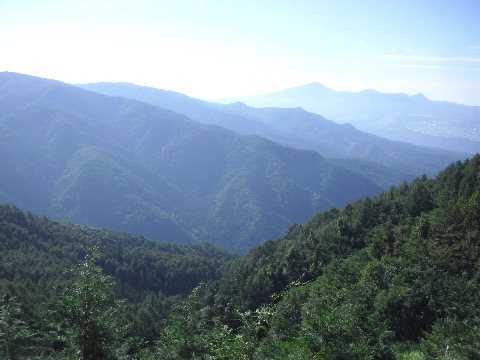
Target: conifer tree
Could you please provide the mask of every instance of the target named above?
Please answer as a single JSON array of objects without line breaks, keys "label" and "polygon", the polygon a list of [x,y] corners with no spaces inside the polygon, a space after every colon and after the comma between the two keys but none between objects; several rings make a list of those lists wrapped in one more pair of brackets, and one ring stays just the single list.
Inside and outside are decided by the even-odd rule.
[{"label": "conifer tree", "polygon": [[33,332],[23,318],[21,309],[15,298],[8,293],[6,293],[3,297],[0,307],[0,359],[7,359],[11,360],[20,359],[27,353]]},{"label": "conifer tree", "polygon": [[113,281],[110,277],[103,275],[101,268],[96,265],[98,258],[97,247],[87,249],[85,260],[76,271],[76,281],[73,287],[66,292],[60,300],[59,307],[56,312],[56,316],[60,323],[60,332],[63,336],[65,347],[64,352],[69,358],[85,360],[116,359],[120,356],[120,341],[123,329],[117,324],[117,313],[121,302],[114,299],[112,292]]}]

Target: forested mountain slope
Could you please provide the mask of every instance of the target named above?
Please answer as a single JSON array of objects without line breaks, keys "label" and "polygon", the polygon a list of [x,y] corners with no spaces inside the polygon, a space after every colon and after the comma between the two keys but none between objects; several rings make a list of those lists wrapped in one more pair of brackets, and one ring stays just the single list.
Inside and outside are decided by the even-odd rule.
[{"label": "forested mountain slope", "polygon": [[[243,340],[246,347],[250,346],[250,358],[259,359],[432,359],[443,358],[448,345],[448,357],[454,359],[477,359],[480,355],[480,286],[480,154],[470,160],[453,164],[433,180],[423,177],[410,184],[405,183],[374,198],[367,198],[348,204],[344,210],[333,209],[319,214],[303,225],[293,226],[283,238],[266,242],[243,257],[233,260],[217,283],[198,289],[187,304],[195,317],[195,310],[215,314]],[[219,337],[220,329],[204,323],[191,330],[192,336]],[[239,355],[238,338],[227,338],[227,352]],[[219,353],[200,346],[193,351],[199,353]],[[170,347],[162,343],[159,353]]]},{"label": "forested mountain slope", "polygon": [[123,313],[121,317],[126,317],[136,331],[147,337],[155,336],[143,331],[155,331],[152,323],[166,317],[171,306],[180,297],[189,293],[200,283],[218,279],[221,267],[234,258],[234,254],[205,243],[193,244],[176,244],[153,241],[123,233],[68,223],[58,222],[44,217],[22,212],[12,205],[0,205],[0,297],[7,293],[19,300],[26,317],[31,316],[41,321],[55,298],[59,298],[74,279],[73,270],[81,263],[85,255],[85,248],[97,246],[100,257],[99,265],[106,275],[113,276],[116,282],[115,294],[118,298],[127,300],[128,314]]},{"label": "forested mountain slope", "polygon": [[[241,258],[204,244],[190,245],[165,244],[110,231],[57,222],[20,211],[14,206],[0,206],[0,296],[0,349],[10,348],[12,354],[47,356],[62,359],[67,354],[95,354],[93,358],[132,359],[402,359],[478,359],[480,352],[480,313],[478,303],[480,292],[480,154],[471,159],[452,164],[435,179],[419,178],[409,184],[405,183],[373,198],[368,197],[348,204],[343,210],[333,209],[318,214],[302,225],[295,225],[280,239],[267,241]],[[66,282],[74,285],[80,294],[86,293],[85,285],[92,286],[96,299],[105,299],[107,289],[99,285],[103,277],[97,270],[114,276],[116,297],[127,299],[114,323],[128,325],[126,333],[106,326],[112,332],[109,336],[96,328],[88,328],[105,340],[93,350],[67,340],[78,338],[72,330],[84,324],[75,319],[72,323],[51,315],[82,300],[70,292],[63,296]],[[81,245],[99,244],[99,270],[85,268],[89,260],[79,267],[94,278],[67,271],[86,254]],[[84,303],[89,310],[103,309],[108,312],[115,303]],[[122,344],[108,357],[99,356],[113,344]],[[189,291],[198,285],[185,300],[169,296]],[[102,313],[92,312],[92,321],[97,321]],[[23,311],[14,311],[17,303]]]},{"label": "forested mountain slope", "polygon": [[[404,180],[410,180],[425,173],[430,176],[435,176],[452,161],[464,158],[469,155],[457,152],[417,146],[401,142],[388,140],[359,130],[349,125],[340,125],[319,115],[327,116],[321,112],[311,113],[299,108],[303,103],[299,101],[299,96],[295,97],[299,104],[287,103],[284,108],[254,108],[241,103],[225,105],[198,100],[175,92],[123,83],[94,83],[77,86],[108,95],[119,96],[139,100],[177,112],[203,123],[216,124],[243,134],[256,134],[276,142],[298,148],[314,150],[328,158],[356,160],[361,163],[361,167],[355,167],[354,163],[345,161],[341,164],[351,170],[365,169],[364,175],[377,179],[381,176],[380,185],[387,184],[387,188]],[[334,104],[342,109],[350,109],[350,102],[340,103]],[[376,101],[376,107],[382,107],[383,103]],[[408,137],[402,140],[408,142]]]},{"label": "forested mountain slope", "polygon": [[316,212],[344,204],[357,198],[378,193],[382,189],[365,177],[331,164],[315,152],[287,148],[255,136],[242,136],[216,126],[201,124],[176,113],[137,101],[102,95],[59,82],[14,73],[0,73],[0,167],[0,200],[50,217],[140,234],[153,239],[177,242],[207,241],[240,253],[269,238],[279,236],[294,222],[303,222]]}]

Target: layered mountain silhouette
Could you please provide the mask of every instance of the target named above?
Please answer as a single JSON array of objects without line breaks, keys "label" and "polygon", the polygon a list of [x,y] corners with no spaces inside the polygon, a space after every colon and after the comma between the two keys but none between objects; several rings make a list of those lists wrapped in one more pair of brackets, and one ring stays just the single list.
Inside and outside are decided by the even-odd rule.
[{"label": "layered mountain silhouette", "polygon": [[[340,124],[326,119],[320,115],[305,111],[301,108],[252,108],[240,102],[225,105],[203,101],[173,92],[125,83],[97,83],[78,86],[104,94],[135,99],[166,108],[182,114],[202,123],[216,124],[243,134],[255,134],[279,143],[297,148],[311,149],[353,171],[360,171],[385,189],[402,181],[409,180],[424,173],[430,176],[434,176],[453,161],[469,157],[464,153],[421,146],[390,140],[358,130],[350,124]],[[307,102],[312,92],[305,91]],[[323,87],[324,92],[329,93],[333,91]]]},{"label": "layered mountain silhouette", "polygon": [[366,177],[332,164],[316,152],[285,147],[257,136],[244,136],[214,125],[205,125],[171,111],[130,99],[106,96],[63,83],[14,73],[0,73],[0,201],[15,204],[23,209],[50,216],[54,218],[141,234],[153,239],[177,242],[207,241],[228,249],[241,253],[269,238],[279,236],[294,222],[303,222],[316,212],[344,204],[357,198],[378,193],[382,189]]},{"label": "layered mountain silhouette", "polygon": [[366,90],[358,92],[337,92],[318,83],[312,83],[305,85],[283,90],[269,94],[223,100],[227,102],[241,101],[251,106],[258,107],[301,107],[306,110],[323,116],[338,123],[350,123],[360,130],[394,140],[464,152],[471,154],[480,152],[480,106],[469,106],[448,102],[430,101],[422,94],[410,96],[403,94],[386,94],[371,90]]}]

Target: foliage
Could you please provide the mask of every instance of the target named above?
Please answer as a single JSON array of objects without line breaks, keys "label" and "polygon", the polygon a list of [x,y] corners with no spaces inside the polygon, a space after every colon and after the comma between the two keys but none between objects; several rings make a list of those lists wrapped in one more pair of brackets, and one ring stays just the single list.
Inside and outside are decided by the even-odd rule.
[{"label": "foliage", "polygon": [[[55,299],[62,299],[64,292],[75,282],[75,272],[69,271],[77,266],[85,256],[84,248],[98,245],[99,258],[97,264],[105,275],[116,279],[112,290],[116,298],[125,299],[124,310],[117,314],[119,322],[122,326],[128,324],[127,337],[139,336],[148,341],[153,341],[158,337],[163,327],[162,323],[167,319],[173,306],[200,283],[219,278],[220,270],[235,255],[207,244],[197,244],[185,245],[156,242],[122,233],[53,221],[49,219],[22,212],[18,208],[8,205],[0,205],[0,297],[9,292],[20,304],[23,322],[28,319],[28,325],[36,327],[45,327],[44,320]],[[50,346],[46,342],[43,346]]]},{"label": "foliage", "polygon": [[[293,225],[282,238],[265,242],[243,257],[234,257],[220,251],[207,258],[208,246],[192,247],[157,244],[119,234],[60,224],[26,214],[13,207],[2,207],[2,256],[6,261],[1,261],[2,286],[27,304],[34,303],[33,298],[55,299],[59,294],[32,294],[38,280],[28,270],[33,265],[21,257],[47,251],[52,256],[70,248],[61,259],[85,254],[66,240],[51,247],[41,237],[54,234],[61,228],[66,232],[76,229],[69,237],[83,233],[91,240],[103,235],[104,255],[98,264],[116,278],[115,295],[127,294],[124,315],[115,320],[133,325],[126,336],[130,337],[154,333],[153,337],[130,347],[130,355],[146,359],[432,359],[444,357],[447,350],[451,359],[475,359],[479,357],[480,235],[478,216],[480,193],[480,154],[470,160],[454,163],[433,179],[422,177],[389,190],[375,198],[365,198],[349,204],[343,209],[333,209],[319,214],[303,225]],[[157,265],[158,246],[169,254],[158,261],[172,260],[173,268],[163,272],[188,285],[182,293],[176,286],[160,286],[151,270]],[[11,270],[13,253],[22,267],[16,267],[17,275]],[[37,320],[40,316],[35,306],[24,306]],[[154,318],[143,329],[138,321],[147,319],[150,313]],[[197,282],[188,283],[189,275],[202,274]],[[182,261],[193,258],[198,259],[184,269]],[[131,264],[132,271],[120,271],[124,264]],[[108,287],[98,286],[102,294],[108,294]],[[59,284],[75,280],[67,276]],[[178,297],[166,297],[168,289]],[[171,312],[161,308],[167,304],[172,308]],[[50,226],[35,228],[41,222]]]},{"label": "foliage", "polygon": [[64,293],[54,314],[61,338],[65,341],[66,347],[63,352],[68,358],[89,360],[102,359],[118,359],[121,355],[122,328],[118,322],[118,314],[121,309],[121,302],[114,298],[112,290],[113,283],[109,277],[103,275],[101,270],[96,264],[98,257],[97,248],[87,249],[85,260],[76,272],[75,281],[73,287]]},{"label": "foliage", "polygon": [[[282,239],[268,242],[229,264],[214,294],[216,312],[224,317],[224,322],[235,329],[235,311],[252,312],[269,304],[271,316],[265,337],[257,344],[253,358],[286,358],[285,353],[299,358],[348,359],[434,358],[444,356],[447,344],[451,358],[478,359],[478,313],[480,253],[480,231],[478,217],[480,186],[480,154],[470,160],[453,164],[432,181],[423,176],[412,183],[393,188],[375,198],[366,198],[347,205],[343,210],[333,210],[319,214],[303,225],[294,225]],[[292,282],[300,285],[289,286]]]},{"label": "foliage", "polygon": [[16,299],[12,297],[7,292],[3,297],[0,307],[0,359],[7,359],[11,360],[20,359],[25,355],[32,351],[33,343],[32,339],[34,335],[34,331],[30,327],[24,316]]}]

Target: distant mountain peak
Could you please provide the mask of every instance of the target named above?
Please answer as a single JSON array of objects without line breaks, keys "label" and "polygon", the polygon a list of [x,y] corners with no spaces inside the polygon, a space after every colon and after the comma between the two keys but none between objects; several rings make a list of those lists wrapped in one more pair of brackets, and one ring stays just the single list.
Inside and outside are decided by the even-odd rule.
[{"label": "distant mountain peak", "polygon": [[307,87],[321,89],[326,89],[331,90],[331,89],[322,84],[318,82],[313,82],[303,85],[303,87]]},{"label": "distant mountain peak", "polygon": [[[429,100],[423,93],[411,94],[395,92],[382,92],[372,89],[367,89],[359,91],[338,91],[328,88],[317,82],[312,82],[307,84],[263,95],[232,98],[228,102],[242,101],[249,106],[260,108],[268,107],[289,108],[301,107],[309,112],[315,113],[338,123],[352,123],[356,129],[396,141],[401,141],[418,145],[457,151],[469,154],[478,153],[480,144],[480,136],[477,129],[478,121],[480,114],[480,106],[470,106],[447,102]],[[428,115],[429,119],[436,118],[436,122],[429,125],[422,123],[413,114]]]},{"label": "distant mountain peak", "polygon": [[416,94],[411,97],[417,100],[426,101],[428,101],[428,99],[424,94],[420,93]]},{"label": "distant mountain peak", "polygon": [[357,93],[364,94],[382,94],[376,90],[372,89],[365,89],[360,91]]},{"label": "distant mountain peak", "polygon": [[236,102],[235,102],[231,104],[230,105],[231,108],[236,108],[243,109],[248,107],[244,102],[238,101]]},{"label": "distant mountain peak", "polygon": [[[322,84],[318,82],[312,82],[307,84],[298,86],[296,89],[299,89],[300,88],[311,91],[318,91],[331,92],[335,92],[335,91]],[[295,89],[296,88],[292,88],[293,89]]]}]

